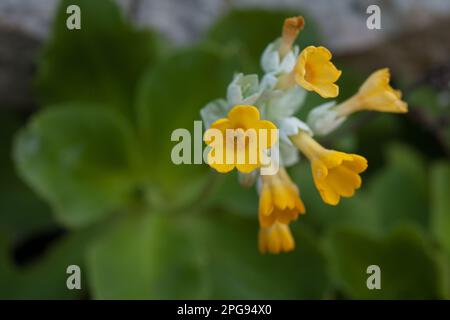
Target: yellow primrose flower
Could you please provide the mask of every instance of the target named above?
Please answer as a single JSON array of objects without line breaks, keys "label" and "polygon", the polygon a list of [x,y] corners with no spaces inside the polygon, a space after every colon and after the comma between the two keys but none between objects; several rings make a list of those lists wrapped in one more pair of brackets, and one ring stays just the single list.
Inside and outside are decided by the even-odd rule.
[{"label": "yellow primrose flower", "polygon": [[297,61],[294,71],[295,80],[297,84],[309,91],[314,91],[323,97],[326,98],[336,97],[339,93],[339,88],[335,83],[339,78],[341,74],[341,71],[337,69],[331,61],[332,55],[330,51],[324,47],[307,46],[301,53]]},{"label": "yellow primrose flower", "polygon": [[[205,133],[204,140],[212,148],[208,154],[208,164],[213,168],[219,172],[224,173],[231,171],[236,167],[239,172],[248,173],[260,167],[261,166],[262,152],[266,149],[270,148],[276,141],[273,139],[271,130],[277,130],[276,126],[271,122],[267,120],[261,120],[259,111],[256,107],[249,105],[237,105],[230,110],[227,118],[223,118],[215,121]],[[264,137],[265,141],[259,141]]]},{"label": "yellow primrose flower", "polygon": [[299,196],[299,191],[297,186],[292,181],[284,168],[280,167],[277,173],[273,175],[261,175],[262,183],[259,205],[259,219],[261,227],[269,227],[275,224],[277,221],[286,224],[293,220],[297,219],[298,215],[305,213],[305,208],[303,203]]},{"label": "yellow primrose flower", "polygon": [[286,252],[290,251],[294,249],[295,245],[294,239],[287,224],[276,222],[272,226],[268,227],[260,227],[258,238],[259,242],[259,252],[264,253],[268,252],[270,253],[277,254],[281,252]]},{"label": "yellow primrose flower", "polygon": [[336,110],[340,116],[346,116],[356,111],[363,110],[370,110],[383,112],[400,113],[406,113],[408,109],[407,103],[401,100],[401,91],[393,89],[390,85],[390,73],[388,68],[384,68],[376,71],[370,75],[360,88],[357,94],[336,107]]},{"label": "yellow primrose flower", "polygon": [[367,161],[364,157],[354,154],[349,154],[342,152],[326,149],[318,143],[308,134],[304,132],[301,132],[297,135],[290,138],[293,142],[305,155],[311,161],[312,173],[315,184],[324,202],[331,205],[336,205],[340,202],[340,197],[351,197],[354,193],[361,185],[361,178],[359,174],[367,169]]}]

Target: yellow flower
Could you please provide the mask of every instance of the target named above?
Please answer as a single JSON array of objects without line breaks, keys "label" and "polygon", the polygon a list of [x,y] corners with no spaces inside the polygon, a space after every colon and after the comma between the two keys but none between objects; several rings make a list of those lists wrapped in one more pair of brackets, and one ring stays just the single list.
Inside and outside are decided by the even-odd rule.
[{"label": "yellow flower", "polygon": [[281,167],[275,175],[261,175],[262,183],[259,205],[259,219],[261,227],[268,227],[273,225],[277,222],[286,224],[297,218],[299,214],[305,213],[305,208],[303,203],[299,196],[299,191],[296,185],[292,181],[284,168]]},{"label": "yellow flower", "polygon": [[[223,118],[215,121],[205,133],[204,140],[211,148],[208,154],[208,164],[213,168],[219,172],[224,173],[231,171],[236,167],[239,172],[248,173],[260,167],[261,165],[262,153],[265,149],[269,148],[276,142],[271,135],[271,131],[277,129],[273,123],[267,120],[261,120],[259,112],[256,107],[248,105],[237,105],[230,110],[227,118]],[[260,141],[264,137],[264,141]]]},{"label": "yellow flower", "polygon": [[310,91],[314,91],[325,98],[336,97],[339,93],[339,88],[335,83],[339,78],[341,74],[341,71],[337,69],[331,61],[332,55],[329,50],[324,47],[309,46],[302,51],[298,59],[294,70],[295,80],[297,84]]},{"label": "yellow flower", "polygon": [[310,160],[314,182],[324,202],[331,205],[336,205],[340,202],[340,197],[352,197],[356,189],[360,188],[361,184],[361,178],[359,174],[367,169],[367,161],[364,157],[354,154],[349,154],[337,151],[325,149],[308,134],[304,132],[301,132],[297,135],[290,138],[293,142],[306,156]]},{"label": "yellow flower", "polygon": [[258,238],[259,242],[259,252],[264,253],[268,252],[270,253],[277,254],[281,252],[287,252],[293,250],[295,246],[295,243],[293,237],[287,224],[277,222],[269,227],[260,227]]},{"label": "yellow flower", "polygon": [[406,113],[408,109],[407,103],[401,100],[401,91],[393,89],[390,85],[390,73],[388,68],[384,68],[376,71],[370,75],[360,88],[357,94],[336,107],[336,109],[339,115],[344,116],[348,115],[356,111],[363,110],[370,110],[383,112],[400,113]]}]

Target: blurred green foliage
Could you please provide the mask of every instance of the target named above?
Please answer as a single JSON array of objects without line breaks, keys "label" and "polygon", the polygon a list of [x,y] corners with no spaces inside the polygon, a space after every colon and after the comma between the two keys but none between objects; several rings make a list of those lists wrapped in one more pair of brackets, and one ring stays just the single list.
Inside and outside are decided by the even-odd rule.
[{"label": "blurred green foliage", "polygon": [[[258,72],[259,56],[266,44],[278,36],[284,17],[299,13],[252,10],[232,12],[218,21],[203,41],[190,48],[171,50],[159,36],[147,31],[137,31],[125,21],[112,1],[78,0],[83,14],[81,31],[67,31],[65,7],[75,1],[62,1],[56,20],[53,34],[40,59],[36,85],[41,107],[19,131],[24,118],[2,114],[0,127],[2,156],[1,162],[0,197],[0,298],[74,298],[119,299],[180,298],[313,299],[354,298],[381,299],[418,298],[449,298],[450,246],[450,163],[435,133],[426,126],[447,116],[450,109],[431,102],[437,94],[433,89],[417,89],[406,97],[413,111],[427,112],[433,121],[424,123],[408,116],[382,115],[358,116],[324,143],[367,156],[370,165],[362,187],[352,199],[345,199],[335,208],[322,203],[313,183],[309,167],[305,161],[289,170],[298,185],[308,213],[293,225],[297,248],[293,252],[276,256],[261,255],[257,250],[257,198],[255,190],[244,190],[238,184],[235,174],[212,174],[206,165],[175,166],[170,160],[172,130],[183,127],[193,131],[193,121],[199,119],[199,109],[210,100],[222,96],[235,71]],[[35,238],[59,230],[56,237],[24,262],[20,258],[20,251]],[[343,67],[342,99],[351,95],[366,76]],[[71,264],[81,265],[83,291],[71,291],[66,288],[66,267]],[[382,290],[368,290],[366,268],[372,264],[379,265],[382,271]],[[313,22],[307,18],[307,26],[299,40],[302,46],[317,43]],[[307,105],[300,116],[321,101],[317,95],[309,95]],[[417,128],[423,130],[428,146],[417,142]]]}]

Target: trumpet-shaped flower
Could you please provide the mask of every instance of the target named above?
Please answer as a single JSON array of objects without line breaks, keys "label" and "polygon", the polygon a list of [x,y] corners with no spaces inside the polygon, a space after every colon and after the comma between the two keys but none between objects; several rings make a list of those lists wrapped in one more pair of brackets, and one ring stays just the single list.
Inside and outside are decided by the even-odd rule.
[{"label": "trumpet-shaped flower", "polygon": [[376,71],[370,75],[360,88],[358,92],[352,97],[340,105],[336,106],[336,110],[339,115],[344,116],[360,110],[370,110],[383,112],[400,113],[406,113],[408,109],[407,103],[401,100],[401,91],[393,89],[390,85],[390,73],[388,68],[384,68]]},{"label": "trumpet-shaped flower", "polygon": [[353,196],[356,189],[360,188],[362,180],[359,174],[366,170],[367,166],[367,161],[364,157],[354,154],[349,154],[333,150],[326,149],[318,143],[308,134],[304,132],[300,132],[297,136],[291,137],[293,142],[306,156],[310,160],[314,182],[324,202],[331,205],[337,205],[342,197],[349,197]]},{"label": "trumpet-shaped flower", "polygon": [[337,69],[331,61],[332,55],[330,51],[324,47],[309,46],[302,51],[298,59],[294,71],[295,79],[296,83],[309,91],[314,91],[325,98],[336,97],[339,93],[339,88],[335,83],[339,78],[341,74],[341,71]]},{"label": "trumpet-shaped flower", "polygon": [[219,172],[224,173],[231,171],[236,167],[239,172],[248,173],[260,167],[261,165],[264,151],[272,146],[276,141],[273,136],[272,130],[277,130],[276,126],[271,122],[267,120],[261,120],[259,111],[256,107],[248,105],[237,105],[230,110],[227,118],[222,118],[215,121],[205,133],[204,140],[211,148],[208,155],[208,164],[213,168]]},{"label": "trumpet-shaped flower", "polygon": [[280,56],[284,57],[290,50],[299,32],[303,29],[305,22],[303,16],[298,16],[285,19],[282,32],[281,42],[279,50]]},{"label": "trumpet-shaped flower", "polygon": [[272,175],[261,176],[262,182],[259,205],[259,219],[261,227],[268,227],[278,222],[286,224],[297,219],[298,215],[305,213],[305,206],[300,198],[298,188],[292,181],[284,168],[281,167],[276,174]]},{"label": "trumpet-shaped flower", "polygon": [[[255,74],[249,75],[237,74],[228,87],[226,99],[217,99],[207,104],[200,112],[207,130],[204,138],[210,150],[208,154],[208,164],[219,172],[228,172],[236,168],[241,186],[249,187],[256,182],[259,195],[259,249],[261,253],[277,253],[292,251],[296,245],[288,225],[306,211],[301,199],[298,187],[291,179],[285,169],[301,160],[301,152],[310,162],[314,183],[325,203],[336,206],[342,197],[351,197],[362,183],[360,174],[367,169],[367,160],[362,156],[326,149],[313,139],[313,135],[327,135],[341,125],[351,113],[361,110],[373,110],[385,112],[407,112],[407,104],[401,100],[401,93],[389,85],[390,78],[389,69],[382,69],[375,72],[368,78],[353,97],[340,104],[330,101],[315,108],[308,114],[307,123],[296,117],[304,102],[307,91],[313,91],[325,98],[337,97],[340,89],[336,83],[342,74],[332,62],[332,55],[328,49],[320,46],[308,46],[301,53],[295,41],[306,24],[302,16],[285,19],[281,36],[268,44],[261,57],[261,64],[264,74],[261,79]],[[263,134],[261,138],[259,133],[269,129],[270,133]]]},{"label": "trumpet-shaped flower", "polygon": [[276,222],[272,226],[268,227],[260,227],[258,238],[259,242],[259,249],[262,254],[267,252],[275,254],[282,252],[287,252],[293,250],[295,246],[294,240],[288,225],[283,223]]}]

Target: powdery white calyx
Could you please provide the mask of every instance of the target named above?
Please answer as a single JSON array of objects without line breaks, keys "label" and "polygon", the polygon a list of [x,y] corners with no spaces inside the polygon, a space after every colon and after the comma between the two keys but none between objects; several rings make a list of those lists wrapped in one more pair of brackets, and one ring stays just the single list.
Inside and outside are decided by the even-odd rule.
[{"label": "powdery white calyx", "polygon": [[309,114],[307,120],[308,125],[309,125],[314,133],[318,135],[326,135],[328,134],[337,128],[346,120],[346,116],[341,116],[336,112],[335,108],[336,102],[332,101],[321,105],[313,109]]},{"label": "powdery white calyx", "polygon": [[295,65],[299,51],[299,46],[294,46],[292,50],[287,53],[283,58],[280,57],[279,50],[281,39],[277,39],[277,40],[269,44],[264,51],[261,58],[261,66],[265,73],[272,73],[276,74],[283,73],[290,73],[293,69]]},{"label": "powdery white calyx", "polygon": [[230,106],[239,105],[241,104],[246,105],[252,105],[258,98],[261,93],[258,77],[256,74],[245,75],[242,73],[238,73],[240,74],[236,74],[234,78],[227,88],[227,100]]},{"label": "powdery white calyx", "polygon": [[296,86],[287,90],[275,90],[271,91],[266,104],[264,112],[265,116],[270,120],[277,122],[281,121],[285,118],[292,116],[299,111],[305,99],[306,95],[306,91],[302,88],[298,86]]},{"label": "powdery white calyx", "polygon": [[277,122],[279,129],[279,137],[280,135],[279,143],[280,159],[281,163],[284,167],[288,167],[294,165],[300,160],[300,156],[297,148],[288,137],[297,135],[301,131],[305,131],[312,137],[313,133],[307,124],[295,117],[287,117],[278,122]]},{"label": "powdery white calyx", "polygon": [[210,102],[204,107],[201,109],[200,114],[202,118],[204,125],[206,129],[210,128],[212,123],[219,119],[226,117],[230,108],[230,107],[227,101],[223,99],[217,99]]},{"label": "powdery white calyx", "polygon": [[279,144],[281,165],[285,167],[288,167],[293,165],[297,163],[300,159],[299,153],[297,148],[290,142],[291,141],[287,142],[284,140],[280,140]]},{"label": "powdery white calyx", "polygon": [[280,136],[280,140],[284,141],[289,144],[292,145],[292,143],[289,138],[291,136],[295,136],[300,132],[298,131],[303,131],[307,133],[312,136],[313,136],[313,132],[307,124],[295,117],[288,117],[279,122]]}]

